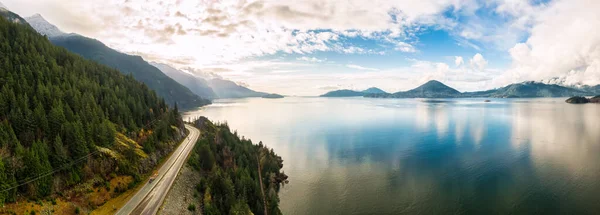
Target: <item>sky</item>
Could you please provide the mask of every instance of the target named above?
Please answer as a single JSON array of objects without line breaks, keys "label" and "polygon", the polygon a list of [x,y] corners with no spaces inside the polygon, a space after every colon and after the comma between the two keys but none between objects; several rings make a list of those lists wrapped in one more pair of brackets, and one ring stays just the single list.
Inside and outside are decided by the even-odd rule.
[{"label": "sky", "polygon": [[126,53],[138,55],[149,61],[165,63],[177,68],[199,73],[212,73],[261,91],[291,95],[318,95],[335,89],[351,89],[360,90],[375,86],[390,92],[411,89],[429,80],[438,80],[460,91],[484,90],[524,81],[542,81],[550,83],[600,85],[600,31],[595,29],[600,25],[599,0],[401,0],[393,1],[371,0],[299,0],[295,1],[261,0],[220,1],[214,0],[162,0],[0,0],[9,9],[25,17],[38,13],[65,32],[71,32],[98,39],[113,48]]}]

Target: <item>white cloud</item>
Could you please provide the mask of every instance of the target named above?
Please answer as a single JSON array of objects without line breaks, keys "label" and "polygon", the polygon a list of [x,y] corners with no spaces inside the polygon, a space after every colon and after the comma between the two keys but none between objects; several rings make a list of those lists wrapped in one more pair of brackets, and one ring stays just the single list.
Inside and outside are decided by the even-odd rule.
[{"label": "white cloud", "polygon": [[233,0],[213,1],[178,0],[149,3],[145,0],[108,0],[104,1],[88,0],[5,0],[9,7],[26,16],[36,13],[40,13],[66,32],[75,32],[98,39],[123,52],[140,54],[147,58],[158,61],[165,61],[181,66],[192,66],[200,68],[208,64],[234,62],[242,59],[273,54],[280,52],[305,54],[321,51],[331,51],[348,54],[380,54],[383,50],[373,50],[363,47],[359,47],[340,39],[340,35],[377,39],[390,38],[395,42],[399,42],[398,51],[415,52],[414,47],[401,41],[409,37],[414,37],[414,30],[423,25],[446,27],[456,25],[453,21],[444,17],[443,12],[449,8],[459,10],[473,4],[471,0],[407,0],[402,2],[383,0],[347,0],[342,4],[335,0],[271,1],[254,0],[244,1]]},{"label": "white cloud", "polygon": [[[560,77],[570,83],[600,84],[600,31],[595,30],[600,23],[597,11],[600,1],[588,0],[556,0],[549,2],[514,0],[408,0],[400,1],[378,0],[344,0],[343,4],[334,0],[273,1],[250,0],[246,1],[231,0],[213,1],[178,0],[148,3],[144,0],[2,0],[8,7],[24,16],[39,13],[66,32],[75,32],[96,38],[123,52],[139,54],[150,60],[171,64],[179,68],[192,67],[200,71],[209,72],[254,85],[290,87],[296,86],[295,78],[319,83],[323,87],[338,81],[351,84],[351,80],[373,84],[378,81],[392,89],[405,79],[416,80],[434,78],[465,85],[463,89],[472,89],[474,81],[486,81],[500,72],[488,68],[488,62],[481,53],[498,59],[498,55],[488,55],[489,45],[507,54],[513,62],[507,72],[494,80],[495,85],[503,85],[518,81],[537,80]],[[317,63],[325,60],[312,57],[299,57],[294,64],[253,58],[277,53],[308,54],[324,51],[348,54],[380,55],[390,52],[418,52],[413,44],[422,44],[417,35],[429,27],[450,32],[459,45],[480,52],[471,58],[454,57],[456,68],[448,68],[453,62],[417,62],[392,70],[369,68],[356,65],[338,65],[340,71],[349,68],[363,70],[360,74],[311,75],[311,69],[301,68],[300,61]],[[353,43],[347,38],[371,40],[381,43],[374,46]],[[500,18],[478,17],[477,10],[492,10]],[[462,19],[444,16],[450,10]],[[378,45],[387,46],[387,50],[377,49]],[[451,53],[444,56],[458,55]]]},{"label": "white cloud", "polygon": [[480,53],[476,53],[473,58],[469,61],[472,68],[476,69],[480,71],[484,69],[487,65],[488,63]]},{"label": "white cloud", "polygon": [[596,30],[600,23],[600,18],[596,10],[600,7],[600,1],[578,0],[558,0],[540,7],[539,12],[531,15],[532,25],[529,30],[531,35],[526,42],[517,44],[509,50],[512,61],[512,66],[506,73],[495,80],[495,85],[503,85],[514,82],[548,79],[556,77],[563,79],[565,84],[584,84],[593,85],[600,84],[600,31]]},{"label": "white cloud", "polygon": [[346,66],[346,67],[354,69],[362,70],[377,71],[380,69],[365,67],[353,64],[349,64],[347,65]]},{"label": "white cloud", "polygon": [[317,63],[324,62],[328,59],[324,58],[326,59],[321,59],[314,57],[308,57],[304,56],[302,57],[296,58],[296,60],[311,62],[315,62]]},{"label": "white cloud", "polygon": [[405,52],[409,53],[416,52],[416,49],[410,44],[403,42],[398,42],[396,45],[396,46],[395,50],[402,51],[400,52]]},{"label": "white cloud", "polygon": [[463,57],[459,56],[455,56],[455,64],[457,67],[462,65],[464,62]]}]

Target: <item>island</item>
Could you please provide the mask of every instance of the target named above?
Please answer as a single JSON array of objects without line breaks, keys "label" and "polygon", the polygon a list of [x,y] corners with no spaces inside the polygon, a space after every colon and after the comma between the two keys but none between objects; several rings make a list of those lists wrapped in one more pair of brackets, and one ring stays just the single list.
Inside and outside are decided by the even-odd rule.
[{"label": "island", "polygon": [[267,94],[262,96],[262,98],[275,99],[284,98],[284,96],[279,94],[271,93],[273,94]]},{"label": "island", "polygon": [[600,103],[600,95],[598,96],[596,96],[589,99],[585,97],[579,96],[575,96],[570,98],[566,100],[567,103],[574,104],[578,104],[595,103]]},{"label": "island", "polygon": [[368,95],[388,94],[388,93],[380,89],[375,87],[372,87],[365,90],[361,91],[350,90],[346,89],[331,91],[326,93],[322,95],[319,96],[321,97],[365,97]]},{"label": "island", "polygon": [[595,94],[592,90],[596,88],[575,88],[551,84],[547,84],[539,82],[530,81],[519,83],[511,84],[504,87],[484,91],[468,92],[461,92],[439,81],[431,80],[422,85],[410,90],[391,93],[387,93],[376,88],[371,88],[365,91],[343,90],[336,90],[325,93],[320,97],[348,97],[359,96],[375,98],[527,98],[550,97],[590,96]]}]

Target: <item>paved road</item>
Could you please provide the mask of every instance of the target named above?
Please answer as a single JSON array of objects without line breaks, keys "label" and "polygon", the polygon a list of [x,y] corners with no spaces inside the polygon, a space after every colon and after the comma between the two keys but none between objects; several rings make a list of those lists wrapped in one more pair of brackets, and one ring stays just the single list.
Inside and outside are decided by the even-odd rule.
[{"label": "paved road", "polygon": [[187,124],[186,127],[190,133],[184,141],[158,171],[158,177],[151,183],[147,182],[116,214],[121,215],[137,214],[150,215],[156,214],[177,176],[181,168],[185,163],[190,152],[193,148],[200,134],[199,130]]}]

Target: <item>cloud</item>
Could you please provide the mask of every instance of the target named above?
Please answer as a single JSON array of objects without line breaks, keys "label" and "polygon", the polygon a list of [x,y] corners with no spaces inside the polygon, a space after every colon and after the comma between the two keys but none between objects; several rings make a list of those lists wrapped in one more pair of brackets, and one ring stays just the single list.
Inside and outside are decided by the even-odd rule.
[{"label": "cloud", "polygon": [[[576,0],[557,0],[546,5],[542,5],[535,9],[538,13],[527,15],[522,15],[531,19],[530,35],[526,42],[514,45],[509,51],[512,61],[512,65],[505,74],[495,79],[495,85],[501,85],[514,82],[548,79],[557,77],[564,80],[564,84],[582,84],[593,85],[600,84],[600,31],[596,30],[600,23],[600,19],[597,14],[597,8],[600,8],[600,1]],[[519,7],[508,7],[503,9],[512,13],[527,13],[513,10]]]},{"label": "cloud", "polygon": [[308,57],[304,56],[302,57],[296,58],[296,60],[311,62],[315,62],[317,63],[324,62],[328,59],[324,58],[326,59],[321,59],[313,57]]},{"label": "cloud", "polygon": [[395,50],[397,50],[403,52],[411,53],[416,52],[416,49],[410,44],[403,42],[397,42]]},{"label": "cloud", "polygon": [[457,11],[468,7],[471,0],[409,0],[401,2],[382,0],[365,1],[361,0],[350,0],[343,3],[333,0],[277,1],[250,0],[196,1],[190,0],[164,1],[150,4],[143,0],[108,0],[104,1],[86,0],[6,0],[8,5],[23,13],[39,12],[67,32],[72,31],[96,38],[121,51],[128,53],[138,52],[146,55],[161,56],[161,60],[173,62],[182,57],[193,57],[195,62],[181,66],[190,66],[201,67],[208,64],[233,62],[243,59],[281,53],[291,53],[304,54],[327,51],[348,54],[384,54],[383,48],[360,47],[340,37],[364,37],[382,43],[398,43],[396,51],[407,52],[416,52],[413,46],[405,42],[423,25],[445,27],[454,25],[453,21],[444,17],[444,12],[450,9]]},{"label": "cloud", "polygon": [[473,58],[469,61],[472,68],[476,69],[480,71],[484,69],[487,66],[488,62],[489,61],[485,60],[483,56],[479,53],[476,53]]},{"label": "cloud", "polygon": [[[225,76],[252,84],[275,85],[283,87],[298,79],[316,82],[321,86],[330,86],[334,80],[350,85],[352,81],[374,83],[378,81],[392,89],[400,82],[436,78],[464,85],[464,89],[471,89],[475,86],[487,88],[486,82],[491,78],[496,86],[522,81],[558,78],[568,83],[600,84],[600,31],[595,30],[600,23],[596,8],[600,8],[600,1],[586,0],[523,1],[515,0],[410,0],[400,1],[378,0],[346,0],[342,2],[333,0],[278,1],[248,0],[197,1],[191,0],[163,1],[149,4],[146,0],[2,0],[8,7],[24,16],[40,13],[66,32],[74,32],[95,38],[122,52],[140,55],[149,60],[171,64],[179,68],[188,67]],[[410,53],[431,61],[410,61],[408,66],[404,65],[393,69],[380,69],[363,67],[355,64],[337,65],[338,73],[330,76],[319,74],[302,66],[323,62],[327,60],[313,57],[300,57],[292,62],[272,61],[270,57],[279,55],[298,56],[326,56],[333,60],[340,55],[382,55],[382,61],[393,62],[397,52]],[[473,57],[455,56],[453,68],[451,59],[437,59],[436,54],[429,55],[427,47],[432,47],[419,34],[432,31],[444,31],[467,52],[477,50]],[[505,71],[487,68],[508,57],[511,63],[501,66]],[[440,56],[462,55],[462,50],[450,49]],[[342,73],[349,68],[359,70],[358,74]],[[480,80],[484,84],[468,84]],[[359,64],[364,61],[352,61]]]},{"label": "cloud", "polygon": [[464,62],[463,57],[459,56],[455,56],[455,64],[457,67],[462,65]]},{"label": "cloud", "polygon": [[346,67],[354,69],[363,70],[373,71],[377,71],[380,69],[365,67],[361,66],[352,64],[348,64],[347,66],[346,64]]}]

